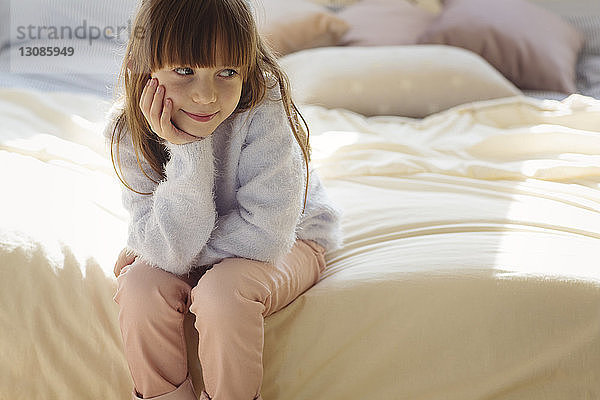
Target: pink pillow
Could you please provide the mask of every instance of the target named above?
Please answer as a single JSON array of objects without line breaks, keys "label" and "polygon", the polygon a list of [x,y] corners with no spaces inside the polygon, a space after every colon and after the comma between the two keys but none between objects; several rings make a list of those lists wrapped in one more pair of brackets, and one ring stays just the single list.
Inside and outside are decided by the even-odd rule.
[{"label": "pink pillow", "polygon": [[416,44],[417,40],[433,21],[436,15],[404,0],[364,0],[347,7],[336,14],[350,25],[350,29],[340,40],[340,45],[368,46],[389,45],[411,45]]},{"label": "pink pillow", "polygon": [[558,16],[544,9],[522,0],[446,0],[443,10],[439,17],[419,39],[419,44],[443,44],[461,47],[475,52],[484,58],[520,89],[556,91],[566,93],[576,92],[575,77],[575,69],[578,53],[584,42],[583,35]]},{"label": "pink pillow", "polygon": [[301,0],[252,0],[251,2],[259,31],[275,52],[280,56],[308,48],[334,46],[338,45],[341,37],[349,28],[348,24],[334,14],[328,11],[326,7]]}]

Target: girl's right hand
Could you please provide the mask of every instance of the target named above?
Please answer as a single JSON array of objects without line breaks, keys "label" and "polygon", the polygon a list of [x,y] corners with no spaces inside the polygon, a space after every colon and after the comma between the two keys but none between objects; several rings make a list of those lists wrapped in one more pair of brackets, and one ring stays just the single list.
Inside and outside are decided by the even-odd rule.
[{"label": "girl's right hand", "polygon": [[143,114],[155,134],[171,143],[176,144],[185,144],[204,139],[189,134],[179,129],[171,123],[172,100],[169,98],[164,99],[165,93],[165,87],[159,84],[157,78],[151,78],[147,83],[143,90],[140,100],[139,105]]},{"label": "girl's right hand", "polygon": [[115,277],[118,277],[120,275],[121,271],[124,267],[133,263],[137,257],[134,253],[130,252],[126,246],[120,253],[115,264],[114,271]]}]

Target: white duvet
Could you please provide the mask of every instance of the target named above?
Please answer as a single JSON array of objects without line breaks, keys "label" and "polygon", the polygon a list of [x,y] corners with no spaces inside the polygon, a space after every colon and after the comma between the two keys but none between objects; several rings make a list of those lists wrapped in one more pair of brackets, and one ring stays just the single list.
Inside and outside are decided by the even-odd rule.
[{"label": "white duvet", "polygon": [[[421,120],[392,117],[366,117],[344,110],[329,110],[315,106],[300,107],[311,128],[313,160],[333,200],[343,208],[344,248],[328,254],[328,267],[322,280],[286,308],[266,319],[263,397],[267,400],[340,399],[591,399],[600,397],[600,100],[574,95],[562,102],[517,97],[467,104]],[[117,318],[118,307],[111,299],[117,284],[112,272],[114,260],[126,241],[127,215],[120,202],[120,191],[101,134],[108,103],[92,96],[0,89],[0,167],[3,189],[0,198],[0,399],[128,399],[132,384],[123,354]],[[192,373],[197,389],[202,385],[191,318],[186,319]]]}]

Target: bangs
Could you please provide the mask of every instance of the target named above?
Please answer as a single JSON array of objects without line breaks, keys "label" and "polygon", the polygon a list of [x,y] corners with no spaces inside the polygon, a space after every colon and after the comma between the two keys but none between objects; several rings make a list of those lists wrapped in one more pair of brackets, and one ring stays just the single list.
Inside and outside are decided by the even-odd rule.
[{"label": "bangs", "polygon": [[204,0],[162,1],[158,0],[150,15],[150,35],[145,39],[151,71],[173,66],[198,67],[234,66],[241,69],[243,76],[247,76],[251,61],[256,58],[255,52],[257,33],[249,9],[244,6],[244,2]]}]

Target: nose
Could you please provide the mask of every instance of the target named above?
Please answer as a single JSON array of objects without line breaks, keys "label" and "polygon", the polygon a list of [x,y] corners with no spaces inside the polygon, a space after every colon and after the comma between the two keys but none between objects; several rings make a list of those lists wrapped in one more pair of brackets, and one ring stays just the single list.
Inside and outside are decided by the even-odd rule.
[{"label": "nose", "polygon": [[209,104],[215,102],[217,99],[217,95],[214,83],[212,79],[208,78],[198,77],[195,81],[193,85],[191,95],[192,99],[195,103],[204,104]]}]

